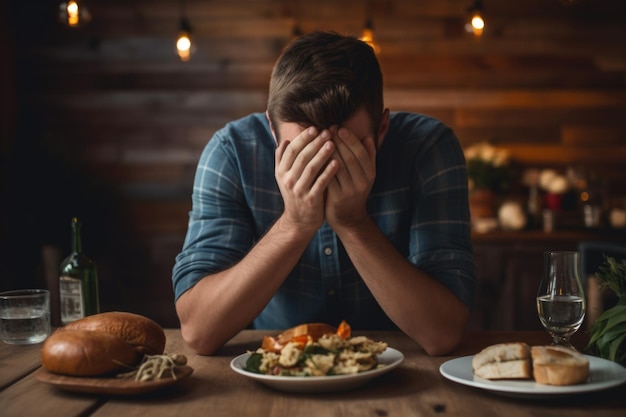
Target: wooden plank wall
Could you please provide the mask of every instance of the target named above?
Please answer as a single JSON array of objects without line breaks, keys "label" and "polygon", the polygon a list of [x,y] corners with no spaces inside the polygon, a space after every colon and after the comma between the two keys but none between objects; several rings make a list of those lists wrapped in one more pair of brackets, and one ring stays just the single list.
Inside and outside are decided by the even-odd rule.
[{"label": "wooden plank wall", "polygon": [[[22,248],[3,255],[23,262],[20,253],[36,252],[40,244],[58,245],[65,254],[69,249],[69,218],[78,213],[85,219],[85,246],[101,267],[103,308],[128,309],[151,316],[164,325],[176,325],[170,278],[171,268],[185,234],[195,164],[202,149],[214,131],[228,121],[265,108],[267,84],[272,65],[297,24],[305,32],[320,28],[358,35],[368,13],[373,19],[386,84],[385,98],[388,108],[428,113],[453,126],[464,147],[484,139],[509,149],[520,167],[580,167],[601,177],[613,196],[626,195],[626,3],[622,0],[583,0],[569,6],[558,0],[484,1],[487,25],[484,36],[478,40],[463,30],[471,0],[325,0],[309,1],[247,0],[187,0],[183,3],[163,0],[91,0],[88,4],[94,19],[79,30],[63,28],[55,20],[57,1],[23,2],[12,0],[9,13],[13,40],[3,44],[16,71],[2,71],[4,88],[17,85],[17,100],[3,102],[3,114],[12,115],[9,128],[3,128],[2,144],[9,208],[3,207],[3,240]],[[190,62],[181,64],[173,51],[181,4],[193,27],[196,50]],[[18,282],[21,268],[4,265],[5,282]],[[25,180],[27,172],[37,172],[35,183]]]}]

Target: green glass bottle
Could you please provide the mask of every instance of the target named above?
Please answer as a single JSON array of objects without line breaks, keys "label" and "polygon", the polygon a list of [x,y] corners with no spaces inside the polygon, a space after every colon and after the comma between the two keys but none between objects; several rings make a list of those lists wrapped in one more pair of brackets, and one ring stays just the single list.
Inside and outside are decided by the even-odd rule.
[{"label": "green glass bottle", "polygon": [[83,253],[82,249],[81,230],[81,224],[78,218],[74,217],[71,222],[72,236],[72,253],[61,263],[60,270],[60,300],[61,320],[63,325],[84,317],[95,314],[99,312],[99,302],[97,268],[93,261]]}]

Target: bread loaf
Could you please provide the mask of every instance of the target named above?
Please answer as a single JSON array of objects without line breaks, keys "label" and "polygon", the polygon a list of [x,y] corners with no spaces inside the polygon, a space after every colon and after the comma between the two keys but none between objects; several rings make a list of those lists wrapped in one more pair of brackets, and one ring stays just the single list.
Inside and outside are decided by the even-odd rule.
[{"label": "bread loaf", "polygon": [[531,352],[533,367],[533,375],[536,382],[540,384],[561,386],[579,384],[585,382],[589,376],[589,361],[585,356],[580,353],[568,348],[559,346],[532,346]]},{"label": "bread loaf", "polygon": [[131,345],[140,353],[152,355],[161,354],[164,352],[166,337],[162,327],[152,320],[144,316],[127,312],[106,312],[85,317],[64,326],[61,330],[75,330],[79,329],[83,330],[100,331],[117,336]]},{"label": "bread loaf", "polygon": [[130,369],[140,361],[145,354],[154,355],[161,355],[164,351],[166,339],[164,331],[157,323],[146,317],[137,314],[125,312],[107,312],[85,317],[66,325],[50,335],[43,345],[41,355],[43,366],[51,372],[67,375],[80,376],[92,376],[109,374]]},{"label": "bread loaf", "polygon": [[472,366],[474,374],[485,379],[528,379],[532,378],[532,369],[530,353],[530,347],[525,343],[516,342],[512,343],[504,343],[489,346],[478,353],[472,358]]},{"label": "bread loaf", "polygon": [[117,336],[105,332],[76,329],[70,330],[64,329],[55,332],[48,337],[42,347],[41,357],[43,366],[51,372],[65,375],[84,376],[91,376],[109,374],[129,369],[138,362],[141,356],[135,348]]}]

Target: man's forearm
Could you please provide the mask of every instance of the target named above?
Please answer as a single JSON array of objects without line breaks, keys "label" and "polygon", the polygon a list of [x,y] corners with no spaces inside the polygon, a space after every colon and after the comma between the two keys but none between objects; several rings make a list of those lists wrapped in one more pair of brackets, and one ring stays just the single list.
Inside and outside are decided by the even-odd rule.
[{"label": "man's forearm", "polygon": [[403,255],[398,252],[370,218],[366,224],[343,230],[339,228],[336,231],[353,263],[368,287],[383,309],[396,325],[422,346],[429,353],[435,355],[446,354],[453,350],[459,342],[469,315],[469,309],[446,287],[408,261]]},{"label": "man's forearm", "polygon": [[241,261],[226,270],[206,276],[179,298],[176,305],[183,337],[188,344],[200,354],[210,355],[252,321],[264,308],[297,262],[312,237],[311,232],[306,233],[289,224],[281,217],[257,243]]}]

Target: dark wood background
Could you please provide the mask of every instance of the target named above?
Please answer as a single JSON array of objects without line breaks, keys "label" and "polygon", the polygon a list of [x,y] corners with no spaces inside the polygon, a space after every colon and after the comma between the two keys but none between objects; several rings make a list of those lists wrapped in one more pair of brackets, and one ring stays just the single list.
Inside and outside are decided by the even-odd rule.
[{"label": "dark wood background", "polygon": [[[453,127],[464,146],[483,140],[508,148],[518,167],[579,167],[599,178],[612,197],[626,196],[626,2],[622,0],[583,0],[569,6],[560,0],[484,1],[487,29],[479,40],[463,30],[471,0],[331,0],[303,1],[253,0],[170,1],[160,0],[94,0],[86,2],[94,18],[85,28],[68,29],[56,22],[58,0],[10,0],[2,9],[0,52],[2,201],[1,288],[43,285],[42,247],[58,248],[63,257],[69,250],[70,218],[76,214],[84,220],[84,249],[99,265],[103,308],[129,310],[148,315],[166,326],[176,325],[171,284],[171,267],[185,235],[192,183],[197,158],[214,131],[228,121],[254,111],[264,111],[271,67],[297,24],[304,32],[320,28],[358,35],[368,13],[372,16],[386,85],[385,98],[388,108],[429,113]],[[196,50],[190,62],[181,64],[173,50],[182,4],[194,30]]]}]

